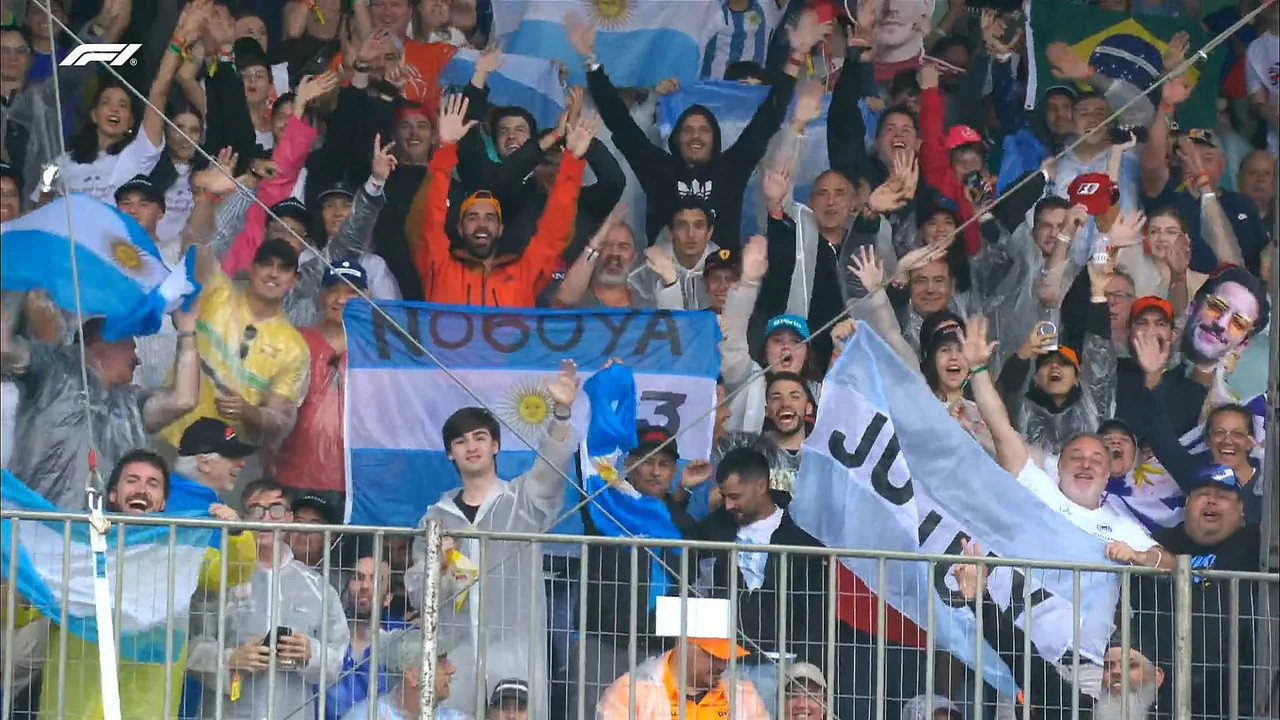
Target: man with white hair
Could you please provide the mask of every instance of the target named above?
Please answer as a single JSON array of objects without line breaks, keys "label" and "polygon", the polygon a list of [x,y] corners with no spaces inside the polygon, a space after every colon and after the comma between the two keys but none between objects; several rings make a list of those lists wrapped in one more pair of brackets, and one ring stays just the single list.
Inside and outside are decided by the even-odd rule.
[{"label": "man with white hair", "polygon": [[217,418],[203,417],[192,423],[181,436],[171,482],[172,487],[168,504],[169,511],[206,510],[217,519],[234,520],[239,518],[223,503],[222,495],[231,492],[248,458],[259,450],[256,446],[243,441],[229,424]]}]

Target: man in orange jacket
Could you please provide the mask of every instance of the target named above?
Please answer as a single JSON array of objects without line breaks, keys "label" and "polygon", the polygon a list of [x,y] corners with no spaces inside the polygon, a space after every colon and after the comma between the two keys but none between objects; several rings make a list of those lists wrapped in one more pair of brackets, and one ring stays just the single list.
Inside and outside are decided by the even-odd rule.
[{"label": "man in orange jacket", "polygon": [[503,229],[501,204],[490,192],[483,190],[471,194],[460,204],[458,225],[461,247],[452,247],[445,230],[451,174],[457,162],[457,143],[477,121],[466,121],[467,99],[456,95],[444,100],[437,129],[438,145],[428,164],[427,212],[420,242],[415,251],[415,262],[428,302],[507,307],[531,307],[548,282],[562,252],[570,242],[585,162],[584,157],[599,122],[593,117],[585,117],[569,128],[563,140],[566,150],[535,232],[522,255],[504,254],[497,251]]}]

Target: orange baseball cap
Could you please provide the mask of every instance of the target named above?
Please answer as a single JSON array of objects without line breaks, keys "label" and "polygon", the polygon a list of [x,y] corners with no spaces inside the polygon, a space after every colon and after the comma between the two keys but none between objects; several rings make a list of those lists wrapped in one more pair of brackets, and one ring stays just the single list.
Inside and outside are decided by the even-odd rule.
[{"label": "orange baseball cap", "polygon": [[690,642],[714,657],[723,660],[728,660],[732,657],[739,658],[749,655],[749,651],[729,639],[695,638],[689,638]]},{"label": "orange baseball cap", "polygon": [[1173,309],[1171,303],[1159,296],[1144,296],[1134,301],[1131,310],[1130,317],[1131,321],[1137,318],[1145,312],[1153,309],[1162,313],[1169,322],[1173,322]]},{"label": "orange baseball cap", "polygon": [[460,204],[459,211],[459,217],[463,216],[469,207],[479,201],[487,201],[492,202],[496,209],[500,223],[502,220],[502,211],[501,204],[493,193],[487,190],[477,190],[470,195]]}]

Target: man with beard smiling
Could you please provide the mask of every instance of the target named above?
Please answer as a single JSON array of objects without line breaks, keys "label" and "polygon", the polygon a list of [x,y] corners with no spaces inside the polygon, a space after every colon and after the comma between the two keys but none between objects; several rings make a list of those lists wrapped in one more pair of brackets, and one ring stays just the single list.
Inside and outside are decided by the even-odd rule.
[{"label": "man with beard smiling", "polygon": [[766,390],[766,435],[775,442],[782,451],[781,456],[787,466],[771,468],[771,487],[789,493],[794,493],[794,483],[800,468],[800,452],[810,427],[810,419],[815,411],[816,405],[803,376],[793,372],[777,372],[770,375]]},{"label": "man with beard smiling", "polygon": [[568,270],[551,298],[551,306],[562,308],[589,309],[600,307],[633,308],[652,307],[652,300],[632,289],[628,281],[637,257],[634,232],[630,226],[620,220],[626,209],[620,206],[606,219]]},{"label": "man with beard smiling", "polygon": [[1198,424],[1201,410],[1215,371],[1229,354],[1244,349],[1255,336],[1268,326],[1271,305],[1258,278],[1241,267],[1228,265],[1211,274],[1201,286],[1186,313],[1186,326],[1180,339],[1185,368],[1165,370],[1172,348],[1154,338],[1143,340],[1141,334],[1133,337],[1135,359],[1147,377],[1160,377],[1159,381],[1150,391],[1138,393],[1127,406],[1150,407],[1150,418],[1140,418],[1126,410],[1122,414],[1139,436],[1145,437],[1152,432],[1155,415],[1162,415],[1172,430],[1171,437],[1176,439]]},{"label": "man with beard smiling", "polygon": [[414,259],[429,302],[485,306],[530,307],[551,279],[553,269],[570,239],[587,151],[597,126],[593,118],[583,118],[567,132],[566,147],[570,154],[563,158],[535,232],[526,248],[519,255],[498,251],[504,230],[503,209],[499,200],[488,190],[473,191],[459,206],[457,231],[462,243],[454,249],[444,227],[449,213],[448,198],[452,171],[457,162],[457,144],[477,122],[466,120],[468,101],[460,96],[451,96],[444,104],[437,127],[438,148],[430,159],[425,221]]}]

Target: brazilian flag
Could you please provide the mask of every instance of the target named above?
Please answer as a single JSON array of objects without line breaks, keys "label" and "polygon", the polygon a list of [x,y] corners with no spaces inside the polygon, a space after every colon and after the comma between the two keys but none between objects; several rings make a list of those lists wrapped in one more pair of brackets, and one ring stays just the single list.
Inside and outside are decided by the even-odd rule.
[{"label": "brazilian flag", "polygon": [[[1201,48],[1212,38],[1194,19],[1131,14],[1099,10],[1096,6],[1079,4],[1070,0],[1031,0],[1029,47],[1035,54],[1034,98],[1038,105],[1047,89],[1063,83],[1052,75],[1045,49],[1053,42],[1068,43],[1101,74],[1126,81],[1144,91],[1163,75],[1162,58],[1169,40],[1180,31],[1188,32],[1191,40],[1188,56]],[[1178,124],[1184,128],[1213,128],[1216,121],[1216,98],[1220,90],[1216,82],[1198,82],[1201,77],[1213,79],[1219,78],[1225,50],[1220,46],[1186,76],[1197,85],[1192,95],[1178,110]],[[1159,102],[1159,89],[1153,92],[1153,102]]]}]

